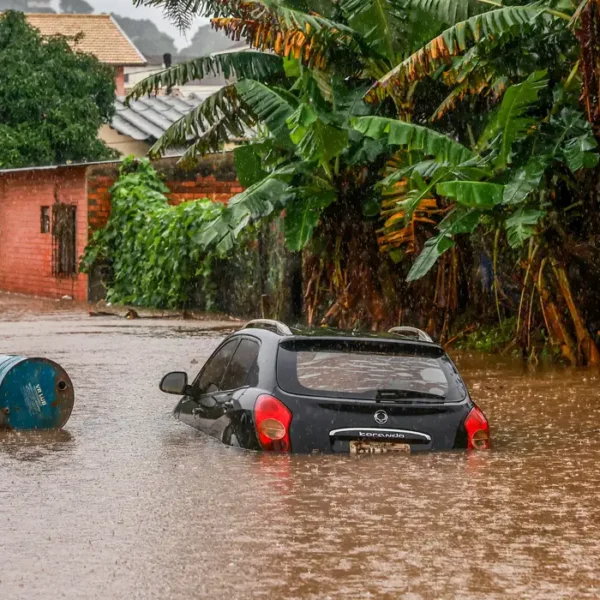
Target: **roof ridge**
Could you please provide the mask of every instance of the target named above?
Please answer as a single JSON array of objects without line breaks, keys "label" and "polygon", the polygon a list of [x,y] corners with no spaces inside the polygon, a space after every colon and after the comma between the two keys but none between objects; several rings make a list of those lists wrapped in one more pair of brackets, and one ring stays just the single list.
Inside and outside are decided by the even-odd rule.
[{"label": "roof ridge", "polygon": [[148,63],[145,57],[129,36],[121,26],[115,17],[111,14],[109,14],[110,21],[114,24],[124,37],[127,41],[140,57],[144,63]]},{"label": "roof ridge", "polygon": [[45,13],[27,12],[23,14],[26,16],[32,16],[50,18],[105,18],[113,16],[109,13],[96,13],[92,14],[70,13]]}]

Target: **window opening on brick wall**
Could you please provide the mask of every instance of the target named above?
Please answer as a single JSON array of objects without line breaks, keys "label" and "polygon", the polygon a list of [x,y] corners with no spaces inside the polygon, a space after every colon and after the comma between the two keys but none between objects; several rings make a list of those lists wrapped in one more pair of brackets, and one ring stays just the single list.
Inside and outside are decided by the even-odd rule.
[{"label": "window opening on brick wall", "polygon": [[52,224],[53,246],[52,261],[53,275],[56,277],[68,277],[75,276],[77,272],[76,231],[76,206],[57,202],[52,206]]},{"label": "window opening on brick wall", "polygon": [[41,206],[41,233],[50,233],[51,228],[51,224],[50,207],[48,206]]}]

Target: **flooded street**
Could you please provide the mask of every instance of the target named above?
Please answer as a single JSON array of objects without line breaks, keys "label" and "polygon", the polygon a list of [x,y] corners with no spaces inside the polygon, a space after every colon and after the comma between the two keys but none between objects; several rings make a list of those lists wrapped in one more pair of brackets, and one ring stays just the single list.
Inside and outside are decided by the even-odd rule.
[{"label": "flooded street", "polygon": [[494,450],[485,454],[450,453],[415,456],[320,457],[260,455],[225,447],[171,418],[175,400],[157,390],[161,375],[180,368],[194,374],[222,338],[214,329],[219,324],[97,318],[70,311],[36,317],[17,312],[0,324],[0,353],[42,355],[61,363],[71,375],[77,395],[74,413],[64,432],[47,434],[0,434],[0,597],[4,600],[67,599],[312,598],[404,598],[408,600],[447,598],[600,598],[600,376],[595,370],[529,369],[507,359],[463,355],[455,357],[474,397],[491,421]]}]

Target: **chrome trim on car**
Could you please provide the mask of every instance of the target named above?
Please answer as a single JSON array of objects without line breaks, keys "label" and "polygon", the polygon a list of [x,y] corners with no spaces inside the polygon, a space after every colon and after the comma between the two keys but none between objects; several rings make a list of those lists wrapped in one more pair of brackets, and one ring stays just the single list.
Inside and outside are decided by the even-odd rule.
[{"label": "chrome trim on car", "polygon": [[369,427],[357,428],[346,428],[333,430],[328,433],[331,437],[343,433],[355,433],[359,432],[378,433],[384,434],[387,433],[393,433],[406,434],[421,437],[430,442],[432,437],[424,433],[408,430],[396,429],[373,428]]},{"label": "chrome trim on car", "polygon": [[383,410],[377,410],[374,415],[374,419],[379,425],[383,425],[387,423],[389,419],[389,415]]}]

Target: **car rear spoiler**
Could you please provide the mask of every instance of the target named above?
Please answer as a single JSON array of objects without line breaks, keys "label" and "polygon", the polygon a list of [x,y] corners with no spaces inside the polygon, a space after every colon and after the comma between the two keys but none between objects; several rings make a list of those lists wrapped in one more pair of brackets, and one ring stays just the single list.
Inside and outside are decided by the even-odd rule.
[{"label": "car rear spoiler", "polygon": [[280,335],[285,336],[289,336],[293,335],[291,329],[285,324],[281,322],[276,320],[266,319],[255,319],[247,323],[242,329],[255,328],[266,329],[274,332]]},{"label": "car rear spoiler", "polygon": [[[265,329],[283,336],[292,336],[293,332],[287,325],[280,321],[269,319],[255,319],[248,322],[242,329],[256,328]],[[391,329],[387,332],[405,338],[416,339],[423,342],[433,343],[432,339],[427,333],[420,329],[408,326],[398,326]]]},{"label": "car rear spoiler", "polygon": [[404,337],[416,338],[420,341],[426,342],[433,343],[433,340],[427,333],[420,329],[414,327],[404,326],[392,327],[388,332],[399,336]]}]

